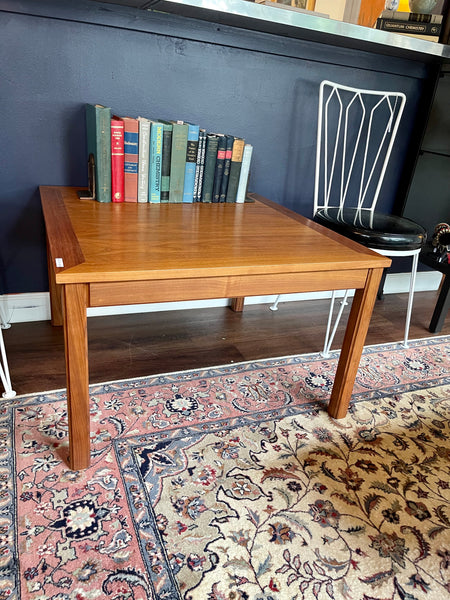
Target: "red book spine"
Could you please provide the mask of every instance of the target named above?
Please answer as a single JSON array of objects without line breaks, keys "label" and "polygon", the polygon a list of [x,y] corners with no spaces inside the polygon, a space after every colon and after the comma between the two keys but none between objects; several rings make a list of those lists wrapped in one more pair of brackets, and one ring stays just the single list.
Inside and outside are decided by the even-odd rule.
[{"label": "red book spine", "polygon": [[116,119],[111,119],[111,188],[112,202],[124,202],[124,124],[122,120]]},{"label": "red book spine", "polygon": [[138,137],[139,125],[137,119],[128,117],[122,117],[124,124],[124,158],[125,202],[137,202],[138,190]]}]

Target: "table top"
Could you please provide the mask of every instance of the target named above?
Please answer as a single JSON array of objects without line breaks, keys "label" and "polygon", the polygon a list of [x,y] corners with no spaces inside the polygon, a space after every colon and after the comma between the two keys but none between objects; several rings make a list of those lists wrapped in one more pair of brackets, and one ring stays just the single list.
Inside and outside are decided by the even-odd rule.
[{"label": "table top", "polygon": [[78,198],[77,190],[82,188],[42,186],[40,190],[50,255],[53,259],[57,284],[173,279],[230,275],[244,275],[378,268],[390,266],[390,260],[295,213],[256,194],[248,195],[252,201],[241,204],[164,204],[104,203]]}]

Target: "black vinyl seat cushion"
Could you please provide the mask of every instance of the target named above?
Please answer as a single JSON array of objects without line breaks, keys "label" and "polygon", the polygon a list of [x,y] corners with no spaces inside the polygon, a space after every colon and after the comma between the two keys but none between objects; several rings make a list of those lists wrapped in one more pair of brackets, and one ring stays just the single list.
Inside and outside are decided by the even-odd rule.
[{"label": "black vinyl seat cushion", "polygon": [[426,240],[426,230],[415,222],[403,217],[374,212],[372,217],[367,209],[329,207],[318,210],[314,217],[314,221],[367,247],[386,251],[393,250],[400,251],[415,250],[421,248]]}]

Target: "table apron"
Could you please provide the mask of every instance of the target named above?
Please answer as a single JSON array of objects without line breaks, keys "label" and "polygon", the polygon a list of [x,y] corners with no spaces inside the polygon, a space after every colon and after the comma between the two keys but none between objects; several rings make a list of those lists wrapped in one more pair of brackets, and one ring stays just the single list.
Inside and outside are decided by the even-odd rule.
[{"label": "table apron", "polygon": [[93,307],[189,300],[195,300],[277,294],[296,293],[346,289],[360,289],[364,287],[368,273],[367,269],[333,271],[266,274],[188,278],[176,279],[94,283],[89,283],[89,301],[88,306]]}]

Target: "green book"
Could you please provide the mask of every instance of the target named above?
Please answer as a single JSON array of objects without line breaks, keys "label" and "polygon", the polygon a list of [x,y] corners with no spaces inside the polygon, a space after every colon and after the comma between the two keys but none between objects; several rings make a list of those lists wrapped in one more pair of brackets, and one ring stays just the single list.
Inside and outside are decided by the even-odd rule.
[{"label": "green book", "polygon": [[207,134],[205,156],[205,162],[203,178],[202,192],[201,201],[204,203],[208,203],[212,202],[212,196],[216,162],[218,145],[219,135],[215,134]]},{"label": "green book", "polygon": [[95,163],[95,196],[97,201],[102,202],[111,202],[111,109],[100,105],[86,104],[86,124],[88,161],[91,154],[93,155]]},{"label": "green book", "polygon": [[237,193],[242,163],[243,152],[245,143],[244,139],[240,138],[235,138],[234,140],[232,154],[229,177],[228,186],[226,196],[226,203],[232,203],[236,202]]},{"label": "green book", "polygon": [[181,203],[183,200],[184,182],[186,165],[186,157],[188,137],[188,124],[181,121],[172,121],[172,144],[171,155],[170,176],[169,199],[169,203]]}]

